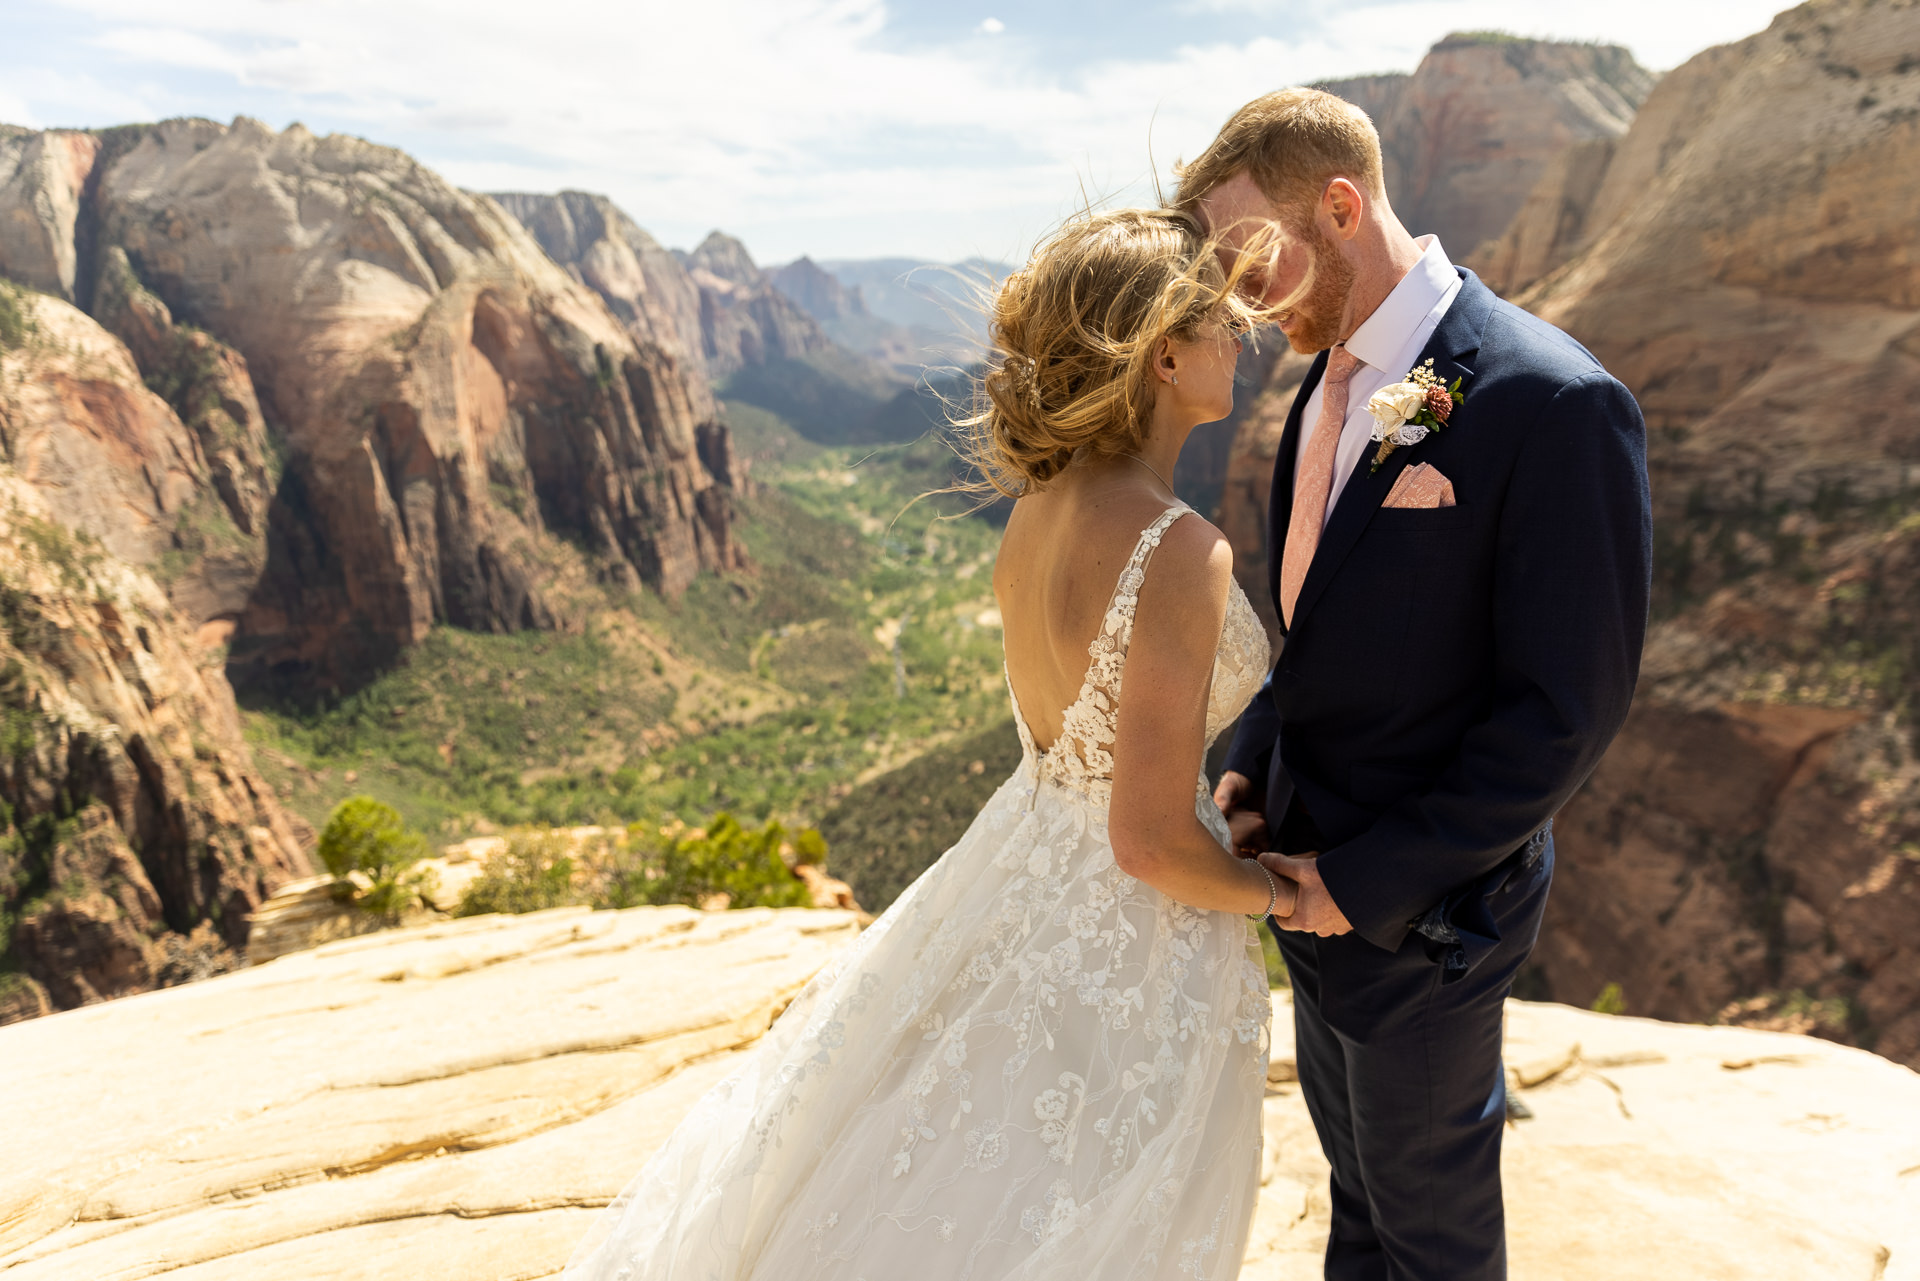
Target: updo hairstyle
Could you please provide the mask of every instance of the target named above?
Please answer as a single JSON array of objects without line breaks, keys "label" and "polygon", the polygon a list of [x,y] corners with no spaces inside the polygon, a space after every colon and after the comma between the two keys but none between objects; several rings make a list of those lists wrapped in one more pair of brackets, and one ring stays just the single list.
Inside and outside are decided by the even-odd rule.
[{"label": "updo hairstyle", "polygon": [[1150,368],[1158,345],[1165,336],[1191,343],[1214,327],[1246,326],[1259,315],[1234,294],[1243,267],[1223,272],[1209,240],[1191,215],[1171,209],[1129,209],[1078,215],[1041,244],[1026,267],[1006,278],[991,301],[989,334],[994,356],[977,384],[972,414],[960,422],[967,456],[990,487],[1012,498],[1044,488],[1078,456],[1109,457],[1141,450],[1159,385]]}]

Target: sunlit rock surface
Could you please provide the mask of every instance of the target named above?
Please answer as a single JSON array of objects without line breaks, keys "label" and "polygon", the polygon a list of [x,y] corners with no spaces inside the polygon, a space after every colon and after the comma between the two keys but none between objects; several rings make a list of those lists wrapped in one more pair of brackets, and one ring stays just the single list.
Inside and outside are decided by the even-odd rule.
[{"label": "sunlit rock surface", "polygon": [[[489,917],[340,941],[216,979],[0,1029],[0,1084],[14,1108],[0,1139],[0,1268],[21,1281],[79,1278],[496,1281],[554,1276],[594,1214],[822,963],[855,934],[847,911],[640,909]],[[1783,1034],[1668,1025],[1517,1002],[1510,1010],[1509,1067],[1532,1117],[1508,1132],[1507,1173],[1514,1275],[1596,1280],[1666,1276],[1791,1279],[1919,1276],[1920,1077],[1864,1052]],[[1265,1180],[1245,1278],[1317,1278],[1327,1219],[1325,1169],[1290,1071],[1289,1008],[1278,994]]]}]

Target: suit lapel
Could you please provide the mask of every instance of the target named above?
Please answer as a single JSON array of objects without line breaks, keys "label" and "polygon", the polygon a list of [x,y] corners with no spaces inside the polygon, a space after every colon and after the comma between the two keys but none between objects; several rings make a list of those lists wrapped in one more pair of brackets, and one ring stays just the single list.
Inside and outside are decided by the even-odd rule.
[{"label": "suit lapel", "polygon": [[[1298,627],[1365,530],[1417,448],[1398,448],[1375,473],[1371,463],[1378,446],[1370,446],[1362,455],[1335,504],[1304,581],[1294,612],[1294,627]],[[1432,357],[1435,374],[1449,385],[1459,376],[1470,399],[1444,431],[1462,430],[1468,424],[1461,419],[1470,413],[1472,370],[1464,360],[1478,351],[1481,330],[1492,309],[1493,294],[1470,271],[1460,268],[1465,283],[1414,363],[1419,365]],[[1389,371],[1397,377],[1404,371]]]},{"label": "suit lapel", "polygon": [[1322,352],[1315,359],[1297,391],[1286,420],[1275,461],[1268,513],[1269,585],[1276,615],[1279,615],[1279,583],[1286,538],[1291,519],[1297,459],[1305,405],[1320,382],[1328,362],[1328,353]]}]

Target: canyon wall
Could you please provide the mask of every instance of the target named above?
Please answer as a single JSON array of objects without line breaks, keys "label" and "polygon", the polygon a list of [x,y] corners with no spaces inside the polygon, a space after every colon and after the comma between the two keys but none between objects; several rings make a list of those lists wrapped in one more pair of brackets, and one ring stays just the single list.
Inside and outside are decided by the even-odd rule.
[{"label": "canyon wall", "polygon": [[129,346],[63,300],[0,282],[0,737],[0,1023],[197,977],[238,965],[250,911],[288,878],[308,874],[312,833],[281,806],[253,766],[224,673],[225,633],[209,616],[240,604],[261,561],[265,471],[260,419],[236,356],[202,334],[180,334],[145,300],[118,295],[114,314],[167,377],[155,380],[195,408],[189,422],[143,381]]},{"label": "canyon wall", "polygon": [[[700,413],[715,413],[715,394],[769,411],[805,436],[832,443],[861,438],[907,380],[880,362],[833,339],[816,317],[756,265],[743,243],[716,230],[691,253],[663,249],[606,197],[565,191],[556,196],[506,193],[494,197],[569,275],[598,294],[639,345],[659,344],[672,352],[698,390]],[[864,314],[842,294],[843,314],[835,327],[863,350],[893,327]],[[808,282],[790,266],[784,278],[797,289],[811,288],[816,301],[828,298],[837,283],[820,271]]]},{"label": "canyon wall", "polygon": [[757,267],[743,243],[716,230],[681,261],[700,292],[702,329],[706,358],[716,380],[723,380],[747,366],[797,360],[827,350],[832,344],[815,320]]},{"label": "canyon wall", "polygon": [[958,356],[969,362],[978,355],[977,348],[959,339],[960,326],[948,325],[951,334],[907,325],[876,313],[867,303],[863,285],[847,283],[806,256],[765,272],[767,278],[777,289],[802,307],[834,342],[848,350],[876,362],[904,378],[917,381],[927,376],[930,370],[942,370],[956,363]]},{"label": "canyon wall", "polygon": [[603,195],[568,190],[557,194],[495,193],[492,198],[525,227],[549,258],[575,279],[598,294],[637,342],[653,344],[671,354],[687,371],[690,397],[703,417],[713,416],[712,377],[706,365],[701,292],[677,258]]},{"label": "canyon wall", "polygon": [[1564,821],[1566,906],[1555,912],[1540,968],[1553,990],[1581,1000],[1605,981],[1619,982],[1631,1007],[1673,1018],[1728,1016],[1811,1028],[1920,1063],[1920,767],[1914,755],[1920,700],[1920,546],[1912,496],[1920,474],[1920,278],[1913,211],[1920,206],[1920,4],[1825,0],[1782,13],[1765,32],[1699,56],[1664,78],[1598,178],[1567,182],[1584,240],[1564,265],[1533,264],[1549,273],[1517,295],[1521,303],[1580,338],[1635,391],[1647,416],[1658,522],[1657,617],[1633,721]]},{"label": "canyon wall", "polygon": [[[728,437],[670,312],[620,323],[600,294],[567,275],[493,202],[459,191],[400,152],[343,136],[316,137],[297,125],[280,134],[244,117],[230,126],[188,119],[87,134],[10,132],[0,143],[0,273],[79,305],[127,340],[149,385],[164,384],[204,443],[223,503],[256,561],[179,600],[194,622],[230,628],[234,679],[292,691],[350,687],[412,644],[436,621],[484,630],[553,625],[555,612],[541,589],[530,545],[548,529],[579,538],[612,577],[676,592],[701,570],[739,563],[731,531]],[[266,477],[263,424],[270,424],[278,476]],[[209,395],[223,406],[215,423],[199,409]]]},{"label": "canyon wall", "polygon": [[1436,233],[1455,260],[1462,260],[1483,242],[1502,234],[1544,172],[1574,146],[1622,136],[1655,79],[1620,46],[1523,39],[1496,33],[1459,33],[1436,43],[1411,75],[1383,75],[1324,82],[1320,86],[1367,110],[1380,134],[1389,197],[1402,221],[1416,234]]},{"label": "canyon wall", "polygon": [[1664,494],[1721,508],[1747,505],[1756,493],[1803,502],[1843,488],[1856,499],[1899,495],[1917,481],[1913,408],[1920,385],[1920,260],[1913,226],[1920,188],[1920,7],[1827,1],[1789,10],[1758,36],[1704,53],[1665,77],[1631,132],[1618,143],[1584,216],[1588,240],[1576,258],[1515,296],[1521,304],[1576,334],[1637,392],[1647,415]]},{"label": "canyon wall", "polygon": [[0,677],[6,743],[0,745],[0,1017],[77,1004],[225,964],[246,936],[245,913],[284,878],[308,871],[302,833],[252,771],[229,682],[273,698],[311,699],[362,685],[439,623],[490,632],[566,624],[548,579],[552,536],[569,538],[604,580],[677,594],[701,571],[743,565],[732,516],[737,465],[711,389],[701,340],[700,295],[677,262],[603,202],[562,198],[555,215],[587,250],[561,266],[495,201],[456,189],[403,153],[348,137],[274,130],[242,117],[229,126],[192,118],[92,132],[0,129],[0,482],[13,497],[0,542],[0,590],[9,623]]}]

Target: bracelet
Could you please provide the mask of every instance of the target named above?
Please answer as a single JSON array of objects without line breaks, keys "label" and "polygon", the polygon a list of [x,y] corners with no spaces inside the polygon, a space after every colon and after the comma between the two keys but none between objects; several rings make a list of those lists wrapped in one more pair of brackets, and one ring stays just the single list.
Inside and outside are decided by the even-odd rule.
[{"label": "bracelet", "polygon": [[1256,859],[1255,864],[1268,879],[1270,890],[1270,898],[1266,910],[1259,914],[1248,914],[1248,919],[1256,921],[1263,921],[1269,917],[1277,904],[1278,890],[1278,883],[1270,869]]}]

